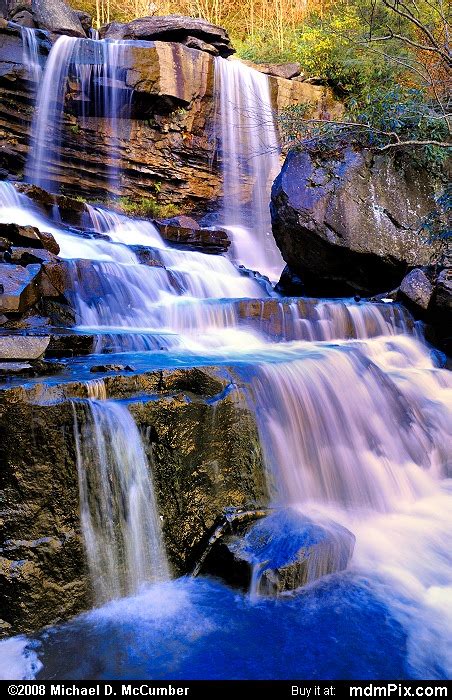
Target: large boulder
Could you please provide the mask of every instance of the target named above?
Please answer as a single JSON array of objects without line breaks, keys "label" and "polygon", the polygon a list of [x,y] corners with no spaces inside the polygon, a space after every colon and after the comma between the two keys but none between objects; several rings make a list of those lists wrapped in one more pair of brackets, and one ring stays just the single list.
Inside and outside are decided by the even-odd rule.
[{"label": "large boulder", "polygon": [[375,154],[348,146],[327,152],[307,147],[290,152],[272,188],[271,212],[275,239],[291,271],[300,277],[308,294],[323,295],[372,294],[394,288],[399,284],[410,267],[425,265],[434,261],[438,251],[419,231],[422,221],[434,208],[435,183],[426,171],[421,171],[391,155]]},{"label": "large boulder", "polygon": [[115,22],[108,24],[101,28],[100,33],[101,38],[137,40],[175,42],[184,44],[189,47],[205,51],[214,55],[219,55],[226,57],[235,53],[226,30],[203,19],[176,15],[163,16],[143,17],[126,24]]},{"label": "large boulder", "polygon": [[344,570],[353,555],[355,536],[344,527],[331,521],[316,522],[293,509],[281,509],[251,524],[241,517],[236,525],[234,519],[230,519],[229,534],[216,538],[199,568],[199,572],[219,577],[231,585],[250,591],[254,594],[277,595],[285,591],[297,589],[329,574]]},{"label": "large boulder", "polygon": [[32,0],[33,15],[39,26],[57,34],[64,34],[77,37],[85,37],[86,35],[78,15],[76,11],[71,8],[62,0]]}]

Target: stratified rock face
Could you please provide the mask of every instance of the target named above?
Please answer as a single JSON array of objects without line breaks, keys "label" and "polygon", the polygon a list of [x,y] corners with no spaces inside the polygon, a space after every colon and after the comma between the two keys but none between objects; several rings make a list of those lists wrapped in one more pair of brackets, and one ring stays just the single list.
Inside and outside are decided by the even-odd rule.
[{"label": "stratified rock face", "polygon": [[86,35],[76,11],[71,8],[62,0],[32,0],[33,13],[36,21],[39,26],[57,34],[64,34],[77,37],[85,37]]},{"label": "stratified rock face", "polygon": [[[93,102],[88,103],[75,73],[71,75],[64,107],[61,154],[54,151],[56,144],[49,141],[47,152],[53,163],[59,161],[58,171],[51,163],[45,165],[54,191],[63,194],[80,194],[82,182],[84,198],[109,203],[113,197],[121,196],[136,201],[151,199],[159,205],[173,205],[175,213],[204,212],[213,209],[221,194],[221,176],[215,164],[216,141],[213,135],[215,106],[213,56],[199,45],[193,49],[195,39],[181,43],[179,34],[174,42],[136,40],[131,42],[124,58],[124,72],[118,80],[118,88],[132,93],[131,118],[122,123],[116,138],[112,139],[110,120],[95,112]],[[19,27],[0,27],[0,176],[22,178],[30,141],[30,131],[36,87],[32,74],[23,63],[23,47]],[[333,114],[342,107],[333,98],[329,89],[278,77],[269,77],[273,105],[278,109],[301,103],[310,105],[310,116],[316,117],[326,113]],[[44,31],[37,30],[38,46],[43,65],[50,48],[50,42]],[[95,63],[94,42],[84,43],[84,61]],[[114,160],[121,168],[121,177],[112,179],[108,166]],[[202,21],[190,20],[196,25],[205,26]]]},{"label": "stratified rock face", "polygon": [[[108,201],[115,195],[138,200],[151,198],[163,205],[172,204],[177,211],[205,211],[220,195],[221,184],[219,173],[211,167],[215,146],[210,134],[214,111],[213,86],[213,63],[210,55],[178,44],[142,42],[137,41],[126,54],[124,89],[133,89],[132,118],[122,129],[117,142],[112,143],[110,120],[90,113],[81,117],[81,92],[76,80],[72,80],[67,96],[63,128],[63,145],[59,172],[50,171],[50,178],[55,177],[54,191],[78,194],[83,182],[83,195],[89,199]],[[22,176],[29,145],[29,135],[33,113],[33,94],[35,87],[23,62],[22,40],[18,29],[8,28],[0,30],[0,167],[6,175]],[[121,183],[112,183],[107,169],[113,154],[122,165]],[[43,57],[50,47],[48,40],[42,38],[39,44]],[[57,157],[49,143],[49,157]]]},{"label": "stratified rock face", "polygon": [[434,209],[434,183],[425,172],[417,171],[388,155],[374,155],[348,148],[323,155],[317,151],[299,150],[290,152],[281,171],[273,186],[271,208],[274,237],[291,271],[301,278],[308,294],[331,295],[344,295],[352,293],[369,294],[392,289],[399,284],[410,266],[428,264],[436,256],[435,248],[418,232],[424,217]]},{"label": "stratified rock face", "polygon": [[202,573],[220,577],[230,584],[256,594],[269,595],[277,595],[285,591],[297,589],[329,574],[344,570],[352,557],[355,541],[354,535],[345,528],[331,521],[316,522],[294,510],[283,509],[261,519],[256,523],[234,526],[234,520],[231,525],[232,533],[216,541],[207,555],[201,568]]},{"label": "stratified rock face", "polygon": [[[73,417],[83,420],[83,405],[70,402],[69,398],[93,396],[93,383],[102,382],[97,373],[92,381],[10,388],[0,390],[0,461],[2,469],[4,540],[0,545],[0,618],[11,626],[4,631],[8,634],[33,631],[44,625],[67,619],[92,605],[79,520],[79,501]],[[264,505],[268,499],[257,430],[254,419],[223,371],[209,368],[134,374],[110,373],[103,381],[103,392],[109,398],[141,397],[130,404],[130,409],[141,430],[152,471],[167,549],[173,573],[190,573],[225,508]]]},{"label": "stratified rock face", "polygon": [[101,28],[100,33],[101,38],[155,41],[175,42],[216,55],[226,57],[235,53],[226,30],[203,19],[176,15],[168,16],[158,16],[139,18],[127,24],[114,22]]}]

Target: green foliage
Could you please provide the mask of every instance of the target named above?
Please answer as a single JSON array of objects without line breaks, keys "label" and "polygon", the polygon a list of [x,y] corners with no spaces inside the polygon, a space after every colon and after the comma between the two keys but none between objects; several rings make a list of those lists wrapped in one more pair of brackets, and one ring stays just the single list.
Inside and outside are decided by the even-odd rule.
[{"label": "green foliage", "polygon": [[[429,101],[422,90],[393,84],[385,88],[381,84],[377,87],[364,88],[346,101],[346,112],[342,122],[332,123],[320,123],[304,120],[304,112],[291,108],[281,115],[280,122],[286,142],[294,144],[303,140],[310,142],[319,151],[329,152],[351,142],[363,147],[378,149],[397,141],[421,141],[425,140],[448,141],[448,131],[446,123],[438,113],[436,104]],[[444,163],[448,154],[448,148],[432,145],[427,145],[410,149],[410,158],[421,167],[427,168],[438,176],[442,175]]]},{"label": "green foliage", "polygon": [[176,206],[172,204],[161,204],[157,202],[155,198],[151,196],[152,197],[142,197],[138,200],[134,200],[128,197],[120,197],[119,200],[115,201],[114,205],[122,210],[127,215],[143,218],[166,218],[174,216],[179,212]]},{"label": "green foliage", "polygon": [[[362,91],[359,96],[348,99],[346,118],[372,127],[365,136],[366,145],[381,147],[388,143],[391,139],[386,135],[392,132],[402,141],[421,140],[430,140],[445,141],[449,138],[446,122],[438,112],[436,104],[429,101],[422,90],[415,88],[405,88],[399,85],[393,85],[385,90],[381,86]],[[448,149],[432,145],[428,145],[414,150],[412,156],[420,165],[436,170],[439,174],[447,155]]]}]

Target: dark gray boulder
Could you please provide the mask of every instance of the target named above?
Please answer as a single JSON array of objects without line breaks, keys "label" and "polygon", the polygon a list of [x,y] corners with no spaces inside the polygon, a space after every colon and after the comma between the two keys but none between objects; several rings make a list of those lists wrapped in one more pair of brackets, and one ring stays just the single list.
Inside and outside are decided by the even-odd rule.
[{"label": "dark gray boulder", "polygon": [[400,286],[400,298],[413,305],[422,311],[427,311],[433,294],[433,285],[423,270],[415,268],[404,277]]},{"label": "dark gray boulder", "polygon": [[424,218],[435,208],[435,184],[427,172],[417,170],[391,155],[375,154],[348,146],[327,152],[315,148],[290,151],[282,169],[273,186],[271,208],[274,237],[291,272],[299,276],[305,285],[307,294],[322,295],[373,294],[397,287],[410,267],[426,265],[434,261],[436,254],[435,244],[429,243],[419,231]]},{"label": "dark gray boulder", "polygon": [[89,36],[92,25],[92,16],[87,12],[76,10],[75,12],[79,19],[83,29],[86,35]]},{"label": "dark gray boulder", "polygon": [[85,37],[86,35],[76,11],[71,8],[62,0],[32,0],[33,15],[39,26],[57,34],[64,34],[77,37]]},{"label": "dark gray boulder", "polygon": [[203,19],[177,15],[157,16],[140,18],[126,24],[113,22],[100,28],[100,38],[157,41],[181,43],[187,46],[225,57],[234,53],[227,31],[219,26],[214,25]]}]

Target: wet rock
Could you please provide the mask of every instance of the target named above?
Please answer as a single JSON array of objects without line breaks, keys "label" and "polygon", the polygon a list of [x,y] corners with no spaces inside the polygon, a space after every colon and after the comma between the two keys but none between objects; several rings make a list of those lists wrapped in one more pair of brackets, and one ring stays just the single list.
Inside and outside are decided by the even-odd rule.
[{"label": "wet rock", "polygon": [[197,230],[201,228],[200,224],[193,218],[189,216],[185,215],[182,215],[156,221],[157,226],[170,226],[177,227],[194,230]]},{"label": "wet rock", "polygon": [[286,296],[303,296],[305,292],[303,283],[299,276],[296,274],[286,265],[281,274],[280,280],[275,288],[275,291]]},{"label": "wet rock", "polygon": [[[5,560],[0,579],[0,594],[6,602],[0,616],[10,625],[9,634],[29,632],[48,624],[67,619],[92,605],[80,532],[78,483],[74,431],[74,410],[83,414],[83,409],[67,400],[72,396],[91,396],[94,378],[88,382],[36,382],[1,390],[0,395],[0,457],[4,495],[2,510],[5,542],[1,553]],[[253,418],[224,369],[195,368],[173,371],[110,375],[103,379],[107,397],[138,396],[129,406],[142,432],[152,468],[167,549],[175,575],[190,572],[220,515],[227,506],[252,507],[268,499],[256,426]]]},{"label": "wet rock", "polygon": [[64,333],[56,334],[52,333],[50,342],[46,351],[46,357],[70,357],[82,355],[87,355],[93,352],[96,344],[96,337],[93,335],[78,333]]},{"label": "wet rock", "polygon": [[33,9],[35,19],[39,26],[52,32],[58,34],[64,34],[77,37],[85,37],[86,35],[78,15],[76,11],[71,8],[62,0],[33,0]]},{"label": "wet rock", "polygon": [[14,246],[42,249],[48,250],[50,252],[58,255],[60,251],[59,246],[52,234],[47,232],[41,232],[36,227],[30,226],[20,226],[16,224],[0,224],[0,235],[11,242]]},{"label": "wet rock", "polygon": [[50,336],[32,336],[10,335],[0,335],[0,360],[33,360],[38,359],[43,356],[49,344],[50,340]]},{"label": "wet rock", "polygon": [[230,534],[219,540],[213,545],[199,572],[220,577],[228,584],[256,594],[272,596],[304,586],[326,575],[346,569],[353,553],[355,538],[351,532],[333,521],[315,521],[293,510],[280,510],[254,523],[236,524],[232,521]]},{"label": "wet rock", "polygon": [[444,269],[438,276],[436,283],[434,304],[437,311],[449,316],[452,314],[452,268]]},{"label": "wet rock", "polygon": [[100,33],[101,38],[114,39],[130,39],[152,41],[177,42],[187,45],[197,38],[201,43],[194,48],[205,46],[204,50],[226,57],[235,53],[226,30],[203,19],[176,15],[158,16],[139,18],[127,24],[114,22],[101,28]]},{"label": "wet rock", "polygon": [[31,375],[33,372],[33,366],[28,362],[0,362],[0,377],[8,376],[21,375]]},{"label": "wet rock", "polygon": [[163,267],[163,266],[158,250],[146,246],[138,245],[129,246],[133,251],[137,257],[140,263],[146,265],[153,267]]},{"label": "wet rock", "polygon": [[83,201],[60,194],[53,194],[35,185],[24,183],[17,183],[15,186],[18,191],[25,194],[41,208],[45,214],[50,215],[54,207],[58,207],[59,214],[63,223],[72,226],[83,226],[87,212],[86,205]]},{"label": "wet rock", "polygon": [[52,325],[67,328],[75,326],[76,322],[75,313],[74,309],[69,304],[65,303],[60,299],[44,298],[40,302],[40,308],[44,316],[48,317]]},{"label": "wet rock", "polygon": [[114,372],[129,371],[135,371],[135,368],[129,365],[104,364],[106,365],[99,365],[91,366],[90,371],[92,373]]},{"label": "wet rock", "polygon": [[24,314],[19,315],[15,314],[11,315],[3,327],[7,330],[15,330],[36,331],[40,331],[37,333],[30,333],[38,335],[42,328],[47,328],[50,324],[50,320],[44,316],[39,314],[37,308],[32,308]]},{"label": "wet rock", "polygon": [[428,264],[435,255],[435,245],[427,243],[418,232],[423,219],[435,206],[434,197],[435,183],[426,171],[417,171],[409,163],[397,160],[394,155],[375,155],[347,147],[328,154],[323,154],[313,148],[290,152],[272,190],[271,212],[275,239],[291,271],[303,279],[307,294],[337,296],[357,293],[363,296],[394,288],[400,283],[410,266]]},{"label": "wet rock", "polygon": [[40,265],[27,265],[25,268],[17,265],[3,264],[0,267],[0,284],[3,288],[3,291],[0,295],[0,313],[17,312],[24,312],[34,304],[38,299],[38,287],[41,269]]},{"label": "wet rock", "polygon": [[200,250],[205,252],[218,253],[226,252],[231,243],[226,232],[222,230],[214,230],[197,228],[193,229],[184,227],[164,224],[158,224],[159,231],[163,239],[174,245],[180,246],[192,250]]},{"label": "wet rock", "polygon": [[401,299],[416,307],[422,311],[427,311],[433,294],[433,288],[432,284],[424,272],[420,268],[415,268],[404,277],[400,286],[400,295]]},{"label": "wet rock", "polygon": [[426,327],[428,339],[435,344],[440,346],[449,357],[452,357],[452,268],[448,267],[440,271],[434,282],[433,292],[426,316],[426,321],[430,325]]}]

